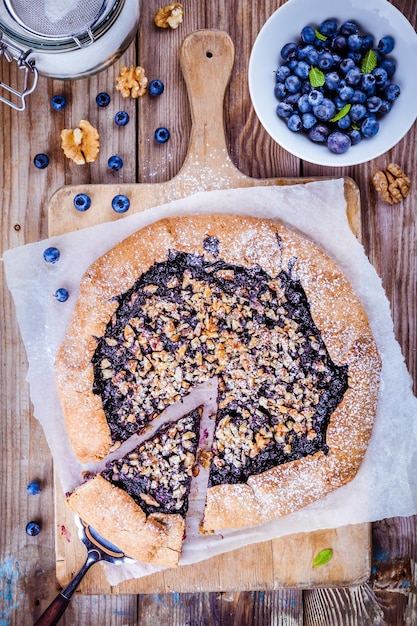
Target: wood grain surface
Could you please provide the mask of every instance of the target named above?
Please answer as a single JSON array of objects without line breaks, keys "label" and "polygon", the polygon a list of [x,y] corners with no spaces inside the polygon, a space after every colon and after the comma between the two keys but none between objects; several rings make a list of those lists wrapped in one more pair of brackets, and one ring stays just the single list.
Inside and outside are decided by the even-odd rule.
[{"label": "wood grain surface", "polygon": [[[242,0],[212,0],[185,1],[185,20],[177,30],[160,31],[153,26],[153,15],[161,5],[155,0],[150,0],[142,6],[142,20],[137,39],[116,65],[93,77],[68,83],[41,78],[25,112],[18,113],[0,103],[0,184],[2,249],[7,249],[48,236],[48,203],[56,191],[64,185],[166,183],[179,173],[187,155],[190,139],[192,113],[177,53],[185,36],[198,29],[219,29],[227,32],[235,46],[234,69],[225,94],[224,121],[227,150],[233,164],[243,175],[259,179],[328,176],[352,177],[360,189],[362,242],[381,279],[391,304],[395,333],[417,390],[417,313],[416,308],[417,252],[415,210],[417,197],[414,178],[416,174],[416,124],[393,149],[373,161],[349,168],[327,168],[300,161],[275,144],[266,134],[255,116],[248,93],[247,70],[251,47],[263,23],[285,0],[261,0],[250,5]],[[416,517],[383,520],[372,525],[373,560],[372,573],[367,583],[347,588],[241,590],[237,592],[153,593],[109,595],[76,595],[62,620],[61,624],[169,626],[199,625],[313,626],[356,625],[399,626],[417,623],[415,562],[417,558]],[[2,270],[1,397],[1,547],[0,618],[6,625],[32,624],[56,594],[52,462],[41,428],[33,417],[26,377],[27,364],[12,302]],[[87,166],[77,166],[63,157],[58,136],[63,128],[72,128],[85,118],[100,129],[101,147],[99,161]],[[124,101],[113,87],[121,64],[143,64],[150,79],[162,78],[166,90],[162,98]],[[405,201],[392,207],[378,197],[371,184],[372,173],[392,161],[399,163],[412,179],[412,190]],[[417,23],[417,3],[413,0],[391,0],[415,27]],[[3,58],[0,62],[1,81],[16,83],[17,70]],[[154,143],[153,132],[159,126],[168,126],[172,138],[164,145]],[[49,98],[63,92],[69,104],[62,112],[52,111]],[[123,130],[113,125],[113,114],[124,108],[132,119]],[[124,156],[124,167],[117,173],[107,169],[107,158],[113,154]],[[33,167],[33,156],[46,151],[50,157],[50,166],[42,171]],[[112,96],[111,106],[101,110],[95,105],[95,94],[107,90]],[[36,538],[25,535],[26,522],[32,519],[40,520],[43,529]],[[39,496],[26,496],[26,482],[39,479],[42,489]]]}]

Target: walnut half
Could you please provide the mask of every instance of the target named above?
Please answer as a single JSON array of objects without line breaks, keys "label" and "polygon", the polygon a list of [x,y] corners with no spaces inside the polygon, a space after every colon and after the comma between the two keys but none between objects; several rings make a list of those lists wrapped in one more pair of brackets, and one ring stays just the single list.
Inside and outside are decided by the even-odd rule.
[{"label": "walnut half", "polygon": [[373,184],[377,192],[381,194],[382,199],[390,204],[398,203],[408,195],[411,185],[411,181],[397,164],[390,163],[384,171],[380,170],[375,173],[372,178]]},{"label": "walnut half", "polygon": [[183,19],[184,12],[183,5],[177,2],[173,2],[168,5],[161,8],[157,12],[154,17],[154,21],[155,25],[161,28],[169,28],[175,29],[182,23]]},{"label": "walnut half", "polygon": [[99,140],[99,135],[97,129],[90,124],[87,120],[81,120],[77,128],[73,129],[65,129],[61,131],[61,146],[66,157],[72,160],[78,165],[93,162],[97,159],[100,147]]},{"label": "walnut half", "polygon": [[123,98],[131,97],[136,98],[143,96],[146,92],[148,84],[148,78],[146,77],[144,68],[140,66],[130,66],[129,70],[126,66],[122,66],[119,75],[116,79],[116,88],[121,94]]}]

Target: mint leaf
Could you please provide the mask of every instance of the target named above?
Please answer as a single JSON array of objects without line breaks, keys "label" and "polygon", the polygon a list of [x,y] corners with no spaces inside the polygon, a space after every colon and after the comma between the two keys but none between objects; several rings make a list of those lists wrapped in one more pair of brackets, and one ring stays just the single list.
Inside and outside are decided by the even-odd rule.
[{"label": "mint leaf", "polygon": [[360,128],[356,123],[352,123],[351,125],[352,129],[357,130],[361,129]]},{"label": "mint leaf", "polygon": [[322,86],[325,84],[325,76],[323,72],[319,69],[315,67],[312,67],[309,72],[309,79],[310,83],[314,88]]},{"label": "mint leaf", "polygon": [[322,41],[326,41],[327,39],[327,37],[325,36],[316,29],[315,30],[315,34],[318,39]]},{"label": "mint leaf", "polygon": [[374,70],[377,65],[377,56],[374,50],[370,49],[372,50],[368,50],[364,57],[362,61],[361,68],[362,73],[367,74],[365,73],[370,73]]},{"label": "mint leaf", "polygon": [[333,553],[333,549],[329,548],[328,549],[324,549],[322,550],[314,557],[313,562],[313,567],[318,567],[322,566],[327,563],[332,559]]},{"label": "mint leaf", "polygon": [[351,106],[351,104],[346,104],[335,116],[330,119],[330,122],[336,122],[343,118],[346,114],[347,115],[350,110]]}]

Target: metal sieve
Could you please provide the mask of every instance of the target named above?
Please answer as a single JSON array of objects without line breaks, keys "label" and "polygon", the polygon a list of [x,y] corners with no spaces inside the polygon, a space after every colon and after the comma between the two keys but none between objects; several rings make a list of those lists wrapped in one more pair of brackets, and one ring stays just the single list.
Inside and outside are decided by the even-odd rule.
[{"label": "metal sieve", "polygon": [[[21,72],[23,87],[16,89],[6,84],[0,79],[0,100],[18,110],[25,109],[25,99],[36,87],[38,73],[46,77],[60,79],[73,79],[82,78],[98,72],[112,64],[126,49],[136,34],[139,24],[141,0],[0,0],[0,62],[3,58],[10,62],[15,61]],[[4,97],[2,90],[7,92]]]},{"label": "metal sieve", "polygon": [[105,13],[106,9],[111,3],[107,0],[8,0],[4,0],[4,4],[10,15],[18,24],[30,34],[40,38],[44,37],[55,40],[61,40],[76,38],[81,34],[90,33],[92,28]]}]

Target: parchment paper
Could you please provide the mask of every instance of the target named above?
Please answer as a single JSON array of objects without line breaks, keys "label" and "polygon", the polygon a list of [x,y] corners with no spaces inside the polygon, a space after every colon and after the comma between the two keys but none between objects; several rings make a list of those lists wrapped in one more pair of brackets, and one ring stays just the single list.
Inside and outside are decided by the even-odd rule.
[{"label": "parchment paper", "polygon": [[[192,563],[244,545],[294,533],[374,521],[395,516],[409,516],[417,513],[417,401],[412,392],[412,382],[394,334],[389,304],[379,278],[348,225],[342,179],[279,187],[262,187],[205,192],[110,223],[84,229],[5,252],[4,260],[8,285],[13,295],[19,324],[29,361],[28,378],[35,415],[43,426],[64,491],[72,489],[80,480],[80,473],[84,468],[76,460],[68,442],[54,380],[53,363],[56,351],[62,339],[77,296],[77,289],[83,272],[96,258],[130,233],[162,217],[179,214],[212,213],[235,213],[261,216],[279,220],[313,240],[333,257],[346,274],[367,312],[383,362],[382,381],[377,418],[368,450],[357,476],[352,482],[294,514],[257,527],[207,536],[199,535],[193,523],[188,529],[180,564]],[[111,585],[131,577],[139,577],[161,569],[141,564],[106,569]],[[51,266],[43,260],[44,248],[54,245],[62,252],[59,261]],[[68,288],[71,297],[64,303],[58,302],[53,295],[58,287]]]}]

